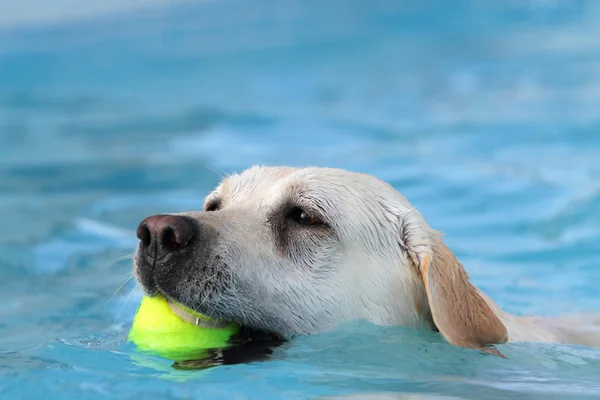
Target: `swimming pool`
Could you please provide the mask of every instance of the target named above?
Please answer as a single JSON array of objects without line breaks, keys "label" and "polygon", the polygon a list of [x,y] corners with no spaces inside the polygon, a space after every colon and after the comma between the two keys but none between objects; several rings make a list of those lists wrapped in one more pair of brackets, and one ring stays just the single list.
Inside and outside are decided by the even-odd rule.
[{"label": "swimming pool", "polygon": [[599,311],[600,215],[600,9],[594,2],[538,1],[464,1],[459,4],[428,0],[411,6],[386,1],[276,2],[231,1],[188,3],[55,25],[4,29],[0,34],[0,222],[0,378],[0,398],[166,398],[291,399],[357,395],[396,398],[413,393],[464,398],[600,398],[600,349],[524,343],[501,346],[509,361],[446,345],[437,334],[355,323],[327,334],[300,338],[276,350],[272,361],[190,372],[173,370],[167,360],[136,354],[123,340],[140,297],[131,281],[118,289],[130,271],[130,260],[107,263],[134,250],[136,223],[149,214],[199,208],[204,195],[218,182],[220,174],[256,164],[321,165],[368,172],[391,182],[418,208],[432,226],[446,233],[446,241],[464,263],[475,282],[504,308],[516,314]]}]

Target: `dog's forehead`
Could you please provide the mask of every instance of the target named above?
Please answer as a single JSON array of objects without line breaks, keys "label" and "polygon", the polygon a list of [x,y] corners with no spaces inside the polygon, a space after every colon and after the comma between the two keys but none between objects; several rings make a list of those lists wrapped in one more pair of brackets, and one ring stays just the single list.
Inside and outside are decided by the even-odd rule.
[{"label": "dog's forehead", "polygon": [[214,195],[220,198],[225,208],[233,209],[238,208],[249,209],[257,215],[263,216],[291,205],[314,211],[318,209],[335,228],[339,237],[355,237],[357,232],[368,232],[375,237],[382,237],[382,229],[389,233],[393,233],[400,217],[413,219],[420,225],[424,225],[418,213],[402,195],[389,184],[370,175],[338,169],[312,167],[299,169],[286,167],[254,167],[241,173],[230,176],[224,180]]},{"label": "dog's forehead", "polygon": [[284,180],[296,171],[296,168],[282,167],[253,167],[238,174],[234,174],[229,176],[222,181],[218,189],[225,201],[229,203],[245,202],[248,203],[256,200],[273,195],[273,192],[279,188]]},{"label": "dog's forehead", "polygon": [[366,199],[372,200],[374,193],[383,194],[391,190],[395,192],[389,185],[369,175],[339,169],[314,167],[308,168],[274,167],[253,167],[238,174],[229,176],[221,183],[219,191],[228,203],[236,203],[240,202],[249,203],[259,202],[264,205],[269,200],[275,200],[284,197],[294,197],[301,193],[313,197],[330,197],[342,201],[350,196],[355,200]]}]

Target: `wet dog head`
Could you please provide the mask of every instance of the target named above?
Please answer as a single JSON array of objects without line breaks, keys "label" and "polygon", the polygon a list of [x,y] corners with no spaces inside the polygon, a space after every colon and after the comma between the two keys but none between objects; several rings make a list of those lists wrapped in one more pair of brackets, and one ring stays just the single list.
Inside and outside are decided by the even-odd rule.
[{"label": "wet dog head", "polygon": [[368,175],[334,169],[318,168],[254,167],[240,174],[229,176],[207,197],[203,211],[153,216],[143,220],[138,229],[140,243],[135,260],[135,275],[144,290],[150,295],[160,293],[195,310],[220,320],[234,320],[251,328],[269,331],[282,336],[326,331],[345,321],[364,319],[381,324],[437,328],[453,343],[473,347],[500,342],[507,332],[470,283],[462,267],[416,210],[390,185]]}]

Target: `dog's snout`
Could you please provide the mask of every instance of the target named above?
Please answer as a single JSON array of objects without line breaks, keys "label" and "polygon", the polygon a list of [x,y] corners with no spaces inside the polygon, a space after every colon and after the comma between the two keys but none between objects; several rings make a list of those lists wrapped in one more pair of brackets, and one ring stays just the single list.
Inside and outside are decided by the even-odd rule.
[{"label": "dog's snout", "polygon": [[186,247],[198,232],[197,228],[193,220],[187,217],[172,215],[154,215],[143,220],[139,225],[137,231],[137,236],[140,240],[140,245],[143,251],[153,254],[157,259],[167,254]]}]

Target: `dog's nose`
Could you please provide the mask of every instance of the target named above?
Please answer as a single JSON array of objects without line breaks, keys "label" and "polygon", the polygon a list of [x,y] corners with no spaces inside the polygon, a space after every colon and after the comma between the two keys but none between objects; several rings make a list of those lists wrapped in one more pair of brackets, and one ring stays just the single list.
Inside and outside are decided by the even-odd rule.
[{"label": "dog's nose", "polygon": [[197,232],[195,222],[188,217],[172,215],[155,215],[145,218],[139,225],[137,231],[137,236],[140,240],[140,245],[143,251],[157,258],[161,257],[182,248],[186,247]]}]

